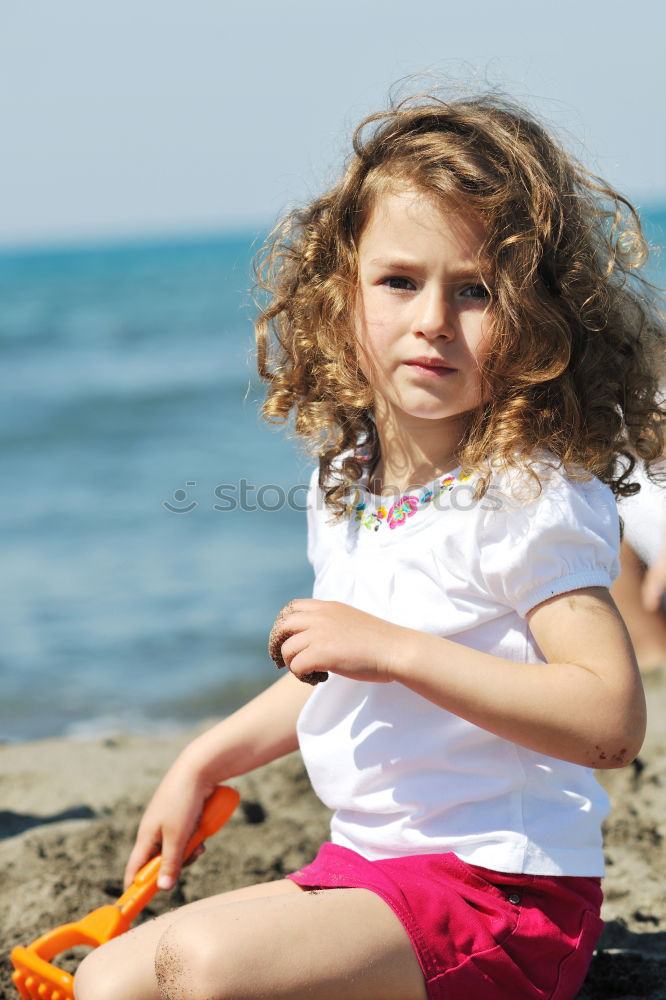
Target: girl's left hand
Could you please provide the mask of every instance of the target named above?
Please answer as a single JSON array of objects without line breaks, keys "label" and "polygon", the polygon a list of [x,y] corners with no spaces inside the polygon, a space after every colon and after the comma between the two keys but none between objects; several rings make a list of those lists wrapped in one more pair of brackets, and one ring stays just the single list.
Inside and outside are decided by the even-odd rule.
[{"label": "girl's left hand", "polygon": [[310,683],[325,677],[315,677],[323,671],[330,671],[355,680],[387,683],[392,680],[392,664],[395,660],[398,645],[406,629],[339,602],[310,599],[297,599],[290,602],[279,614],[273,627],[269,641],[269,651],[279,667],[279,656],[295,676]]}]

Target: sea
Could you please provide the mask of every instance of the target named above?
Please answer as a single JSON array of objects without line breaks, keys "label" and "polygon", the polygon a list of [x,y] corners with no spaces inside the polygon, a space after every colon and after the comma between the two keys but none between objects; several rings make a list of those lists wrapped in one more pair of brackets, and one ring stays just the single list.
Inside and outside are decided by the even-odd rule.
[{"label": "sea", "polygon": [[[266,640],[276,614],[290,598],[310,595],[313,577],[305,553],[305,490],[313,464],[287,426],[269,426],[260,415],[263,392],[253,357],[252,259],[263,237],[259,230],[212,235],[0,250],[0,449],[4,500],[0,505],[0,741],[22,741],[49,737],[86,738],[132,733],[160,735],[229,713],[276,678]],[[648,236],[658,247],[666,245],[666,203],[642,214]],[[656,256],[649,276],[666,285],[665,260]]]}]

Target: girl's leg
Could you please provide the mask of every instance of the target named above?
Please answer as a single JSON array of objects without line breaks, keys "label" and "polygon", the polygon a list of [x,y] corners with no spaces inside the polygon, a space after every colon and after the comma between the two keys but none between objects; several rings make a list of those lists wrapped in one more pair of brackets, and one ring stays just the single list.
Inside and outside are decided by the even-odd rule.
[{"label": "girl's leg", "polygon": [[[85,962],[77,979],[77,1000],[94,1000],[122,996],[124,1000],[248,1000],[269,997],[275,1000],[341,1000],[425,1000],[426,994],[422,973],[406,932],[392,910],[374,893],[361,889],[340,889],[305,892],[289,881],[254,887],[255,894],[234,893],[193,904],[153,922],[149,935],[137,939],[144,927],[137,929],[131,956],[111,953],[112,944],[121,944],[123,937],[105,947],[108,957],[104,971],[99,966],[91,976],[93,956]],[[131,965],[139,992],[131,985],[133,977],[125,972]],[[255,891],[269,888],[270,892],[262,896]],[[101,991],[95,988],[104,980],[106,984]],[[122,968],[122,983],[117,977]]]},{"label": "girl's leg", "polygon": [[155,974],[155,955],[160,939],[172,923],[187,914],[201,912],[243,899],[266,898],[274,894],[302,892],[300,888],[288,880],[283,880],[255,885],[205,898],[166,913],[137,927],[90,952],[81,963],[75,976],[74,989],[76,1000],[156,1000],[159,996]]}]

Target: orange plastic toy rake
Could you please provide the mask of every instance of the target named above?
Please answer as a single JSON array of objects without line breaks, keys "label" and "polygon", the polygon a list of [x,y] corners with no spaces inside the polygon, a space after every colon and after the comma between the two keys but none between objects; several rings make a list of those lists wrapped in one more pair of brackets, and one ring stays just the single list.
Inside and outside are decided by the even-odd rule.
[{"label": "orange plastic toy rake", "polygon": [[[43,935],[26,947],[18,946],[11,951],[11,959],[15,969],[13,980],[23,1000],[74,1000],[72,975],[52,964],[50,960],[63,951],[79,945],[95,947],[128,930],[133,920],[156,893],[161,856],[155,856],[139,871],[131,885],[114,904],[108,904],[95,909],[80,920],[57,927]],[[230,787],[219,786],[206,803],[198,828],[188,844],[185,856],[190,855],[200,843],[213,834],[228,820],[238,804],[240,794]]]}]

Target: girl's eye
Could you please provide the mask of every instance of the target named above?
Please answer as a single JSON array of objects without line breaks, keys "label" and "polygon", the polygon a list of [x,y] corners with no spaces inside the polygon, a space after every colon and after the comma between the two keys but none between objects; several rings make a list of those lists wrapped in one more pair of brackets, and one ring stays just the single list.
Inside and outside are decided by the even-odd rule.
[{"label": "girl's eye", "polygon": [[490,298],[490,293],[484,284],[474,284],[463,289],[462,294],[464,296],[482,300],[486,300]]},{"label": "girl's eye", "polygon": [[411,280],[404,277],[396,276],[389,276],[383,280],[383,284],[392,289],[397,290],[413,290],[415,286]]}]

